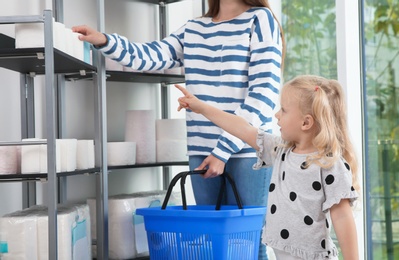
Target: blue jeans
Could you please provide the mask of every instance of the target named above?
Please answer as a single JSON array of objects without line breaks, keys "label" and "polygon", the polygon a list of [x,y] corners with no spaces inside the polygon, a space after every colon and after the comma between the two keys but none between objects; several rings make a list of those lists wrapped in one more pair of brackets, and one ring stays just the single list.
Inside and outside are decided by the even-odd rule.
[{"label": "blue jeans", "polygon": [[[234,179],[243,205],[263,206],[267,206],[268,192],[271,178],[272,168],[262,168],[259,170],[253,170],[252,167],[256,162],[257,158],[230,158],[226,164],[225,171],[229,173]],[[197,204],[200,205],[215,205],[217,200],[219,190],[221,185],[220,178],[211,178],[205,179],[199,175],[191,175],[191,179],[194,196]],[[189,156],[189,164],[190,170],[193,170],[200,165],[207,156]],[[230,186],[228,184],[226,200],[223,204],[236,204],[235,198]],[[267,260],[266,246],[260,242],[259,255],[258,259]]]}]

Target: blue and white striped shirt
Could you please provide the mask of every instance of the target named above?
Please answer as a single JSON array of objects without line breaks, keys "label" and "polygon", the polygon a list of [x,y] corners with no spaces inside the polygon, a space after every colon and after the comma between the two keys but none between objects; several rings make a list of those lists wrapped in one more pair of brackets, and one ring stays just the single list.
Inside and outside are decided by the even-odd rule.
[{"label": "blue and white striped shirt", "polygon": [[[108,44],[100,49],[104,55],[136,70],[146,71],[168,69],[183,66],[185,70],[186,88],[200,99],[220,109],[244,117],[251,125],[262,128],[270,132],[272,128],[271,123],[279,93],[281,72],[282,43],[279,26],[269,9],[260,7],[254,7],[231,20],[220,22],[213,22],[211,17],[202,17],[191,20],[175,32],[162,40],[148,43],[133,43],[124,37],[114,34],[108,36]],[[223,131],[201,115],[188,110],[186,115],[188,142],[188,155],[213,155],[225,162],[231,157],[256,157],[255,151],[239,139]]]}]

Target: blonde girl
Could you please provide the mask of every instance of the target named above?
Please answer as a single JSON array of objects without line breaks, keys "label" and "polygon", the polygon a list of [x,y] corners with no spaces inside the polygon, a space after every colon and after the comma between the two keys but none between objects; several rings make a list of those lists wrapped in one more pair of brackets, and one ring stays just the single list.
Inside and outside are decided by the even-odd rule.
[{"label": "blonde girl", "polygon": [[179,110],[184,108],[203,115],[226,131],[242,140],[257,150],[258,162],[254,165],[255,169],[273,166],[273,173],[269,191],[267,218],[263,239],[274,251],[278,259],[338,259],[338,251],[330,236],[331,223],[333,225],[344,259],[358,259],[358,245],[355,224],[351,207],[358,196],[359,187],[356,180],[357,166],[356,158],[348,133],[346,109],[343,91],[337,80],[329,80],[319,76],[306,75],[295,78],[284,85],[281,92],[281,108],[276,114],[281,136],[272,135],[251,125],[240,117],[214,108],[211,102],[206,103],[201,101],[181,86],[175,85],[185,95],[179,99]]}]

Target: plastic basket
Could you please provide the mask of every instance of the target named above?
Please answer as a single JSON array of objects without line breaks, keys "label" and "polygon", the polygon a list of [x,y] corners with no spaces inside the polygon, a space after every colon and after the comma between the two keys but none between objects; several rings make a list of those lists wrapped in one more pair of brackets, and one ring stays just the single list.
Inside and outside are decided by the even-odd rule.
[{"label": "plastic basket", "polygon": [[[184,172],[175,176],[169,187],[162,207],[146,208],[141,208],[136,210],[136,214],[143,216],[146,231],[150,257],[150,260],[247,260],[258,259],[258,254],[260,239],[260,233],[262,228],[264,215],[266,211],[266,207],[246,206],[242,206],[234,182],[228,174],[223,174],[230,182],[236,196],[237,206],[220,205],[222,196],[225,189],[225,181],[223,182],[216,207],[214,205],[208,206],[186,205],[184,186],[184,180],[188,174],[192,174],[197,172]],[[168,194],[170,194],[174,185],[181,177],[182,194],[183,206],[170,206],[166,207],[168,200]]]}]

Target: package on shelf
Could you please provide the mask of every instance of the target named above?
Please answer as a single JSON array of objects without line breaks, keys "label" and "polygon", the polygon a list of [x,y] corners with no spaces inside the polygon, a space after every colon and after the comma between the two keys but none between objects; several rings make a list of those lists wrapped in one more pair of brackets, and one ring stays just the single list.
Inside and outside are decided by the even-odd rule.
[{"label": "package on shelf", "polygon": [[187,153],[187,136],[186,123],[185,119],[156,119],[156,158],[157,162],[171,162],[186,161],[188,160]]},{"label": "package on shelf", "polygon": [[20,147],[18,146],[0,146],[0,175],[5,174],[14,174],[19,173],[20,152]]},{"label": "package on shelf", "polygon": [[[65,25],[59,22],[55,22],[53,18],[53,47],[71,56],[90,64],[92,64],[90,56],[90,44],[83,42],[78,39],[78,33],[74,33],[70,28],[66,28]],[[44,23],[22,23],[15,25],[15,48],[40,48],[44,47]]]},{"label": "package on shelf", "polygon": [[[57,215],[57,228],[58,250],[58,260],[70,260],[74,259],[91,260],[91,232],[89,208],[87,204],[66,204],[64,205],[59,205]],[[38,236],[39,240],[38,253],[40,260],[48,260],[48,227],[47,206],[41,213],[38,219]]]},{"label": "package on shelf", "polygon": [[[47,144],[36,144],[34,145],[21,145],[21,173],[25,174],[34,173],[47,173]],[[60,146],[56,144],[56,168],[57,172],[61,172],[61,153]],[[31,138],[23,139],[22,142],[26,141],[31,142],[29,141],[36,142],[34,141],[41,142],[45,142],[47,139]]]},{"label": "package on shelf", "polygon": [[76,168],[79,170],[93,168],[95,167],[95,159],[94,144],[94,140],[77,140],[76,163]]},{"label": "package on shelf", "polygon": [[136,142],[136,164],[152,163],[156,162],[156,141],[155,118],[155,110],[126,110],[125,124],[125,141],[130,142]]},{"label": "package on shelf", "polygon": [[135,165],[136,161],[136,143],[134,142],[108,142],[107,145],[107,162],[109,166]]},{"label": "package on shelf", "polygon": [[0,238],[2,246],[2,259],[10,259],[33,260],[39,260],[37,250],[38,252],[37,227],[37,216],[30,211],[22,210],[7,214],[0,218]]},{"label": "package on shelf", "polygon": [[[56,172],[69,172],[77,169],[81,170],[95,167],[94,140],[61,139],[56,139]],[[22,145],[20,153],[20,162],[21,168],[20,172],[24,174],[35,173],[47,173],[47,144],[35,144],[33,145]],[[46,139],[30,138],[24,139],[21,141],[41,141],[45,143]]]},{"label": "package on shelf", "polygon": [[57,139],[56,142],[57,146],[60,146],[60,151],[61,167],[61,171],[64,172],[72,171],[76,170],[77,166],[77,139]]},{"label": "package on shelf", "polygon": [[[109,259],[129,259],[148,254],[148,250],[146,234],[141,216],[135,215],[136,208],[155,206],[160,206],[162,203],[166,193],[166,191],[160,190],[150,191],[110,196],[108,201],[109,253]],[[91,230],[93,239],[96,239],[96,232],[95,228],[96,224],[96,199],[88,199],[87,203],[90,209],[90,216],[92,220],[92,226]],[[177,205],[181,204],[181,196],[179,192],[173,192],[168,204],[173,204]],[[92,256],[96,258],[96,246],[93,246]]]},{"label": "package on shelf", "polygon": [[[44,260],[49,259],[48,254],[48,207],[41,205],[37,205],[29,208],[6,215],[0,218],[1,239],[3,247],[7,249],[3,252],[2,259],[9,259]],[[58,259],[63,260],[70,260],[74,259],[91,260],[91,245],[90,216],[87,204],[72,204],[68,205],[58,205],[57,219]]]}]

